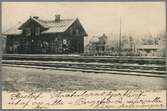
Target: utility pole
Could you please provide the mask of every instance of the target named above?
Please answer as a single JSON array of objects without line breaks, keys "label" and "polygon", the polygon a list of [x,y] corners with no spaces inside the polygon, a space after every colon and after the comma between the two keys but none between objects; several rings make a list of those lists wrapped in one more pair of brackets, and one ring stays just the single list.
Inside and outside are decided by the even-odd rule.
[{"label": "utility pole", "polygon": [[121,43],[122,45],[121,40],[121,35],[122,37],[121,32],[122,31],[121,27],[122,23],[121,18],[120,16],[120,28],[119,41],[119,57],[121,54],[121,49],[122,51]]}]

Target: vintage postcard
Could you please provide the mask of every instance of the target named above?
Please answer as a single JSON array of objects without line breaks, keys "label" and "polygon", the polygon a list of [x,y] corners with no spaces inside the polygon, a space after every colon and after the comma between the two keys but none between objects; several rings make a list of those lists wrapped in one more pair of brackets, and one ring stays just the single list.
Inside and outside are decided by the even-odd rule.
[{"label": "vintage postcard", "polygon": [[134,2],[129,2],[2,2],[1,6],[2,28],[2,32],[0,38],[2,54],[2,103],[2,109],[166,109],[166,68],[165,64],[166,54],[166,11],[165,2],[161,1],[153,2]]}]

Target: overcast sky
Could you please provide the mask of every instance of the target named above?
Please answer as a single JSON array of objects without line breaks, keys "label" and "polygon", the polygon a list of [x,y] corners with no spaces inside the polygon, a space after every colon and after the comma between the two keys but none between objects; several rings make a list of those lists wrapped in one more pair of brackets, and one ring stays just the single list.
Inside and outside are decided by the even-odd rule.
[{"label": "overcast sky", "polygon": [[50,19],[50,20],[54,19],[54,15],[57,14],[61,14],[62,19],[63,18],[71,18],[78,17],[81,23],[87,32],[88,34],[88,39],[89,39],[93,36],[99,35],[103,33],[106,33],[107,35],[111,35],[111,33],[116,34],[120,33],[119,32],[120,20],[120,15],[122,19],[122,33],[125,34],[129,34],[133,35],[142,36],[149,33],[155,34],[166,31],[165,30],[165,3],[163,2],[121,2],[123,3],[117,2],[71,2],[73,3],[65,2],[32,2],[7,2],[2,4],[2,19],[3,23],[2,25],[3,31],[15,25],[16,24],[20,21],[22,22],[26,20],[31,16],[39,16],[39,18],[44,19]]}]

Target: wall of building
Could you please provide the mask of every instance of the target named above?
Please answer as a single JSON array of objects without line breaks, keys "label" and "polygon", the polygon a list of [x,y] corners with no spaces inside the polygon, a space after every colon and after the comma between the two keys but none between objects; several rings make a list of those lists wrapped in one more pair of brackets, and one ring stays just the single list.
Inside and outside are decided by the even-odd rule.
[{"label": "wall of building", "polygon": [[35,38],[29,37],[25,37],[24,35],[16,36],[7,36],[7,53],[33,53],[31,54],[38,53],[57,54],[61,54],[78,53],[82,53],[84,50],[84,41],[82,36],[71,36],[64,34],[44,34],[46,35],[41,35],[38,37],[33,37]]}]

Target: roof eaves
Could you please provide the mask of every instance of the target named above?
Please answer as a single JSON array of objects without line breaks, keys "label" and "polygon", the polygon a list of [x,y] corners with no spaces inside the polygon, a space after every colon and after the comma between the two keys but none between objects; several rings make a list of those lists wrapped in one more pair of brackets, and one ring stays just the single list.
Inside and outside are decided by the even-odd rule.
[{"label": "roof eaves", "polygon": [[21,23],[19,21],[19,23],[12,27],[1,33],[4,35],[19,35],[23,32],[17,28],[20,27]]}]

